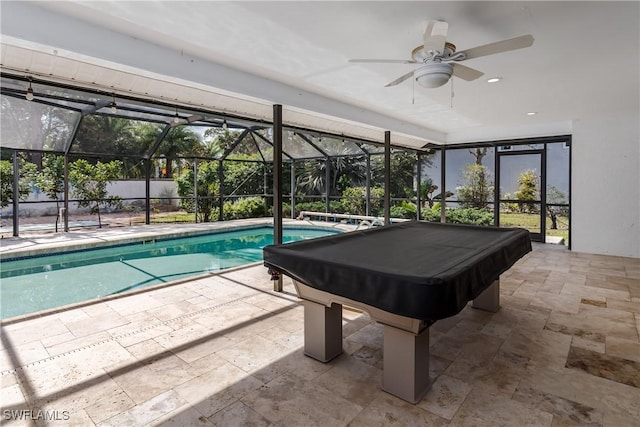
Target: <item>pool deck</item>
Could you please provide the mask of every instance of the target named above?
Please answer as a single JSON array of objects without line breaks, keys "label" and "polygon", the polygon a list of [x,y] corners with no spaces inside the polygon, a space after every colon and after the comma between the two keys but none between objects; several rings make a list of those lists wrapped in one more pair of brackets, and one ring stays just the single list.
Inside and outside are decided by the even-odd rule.
[{"label": "pool deck", "polygon": [[[146,225],[97,229],[92,230],[54,233],[29,234],[19,237],[13,237],[0,239],[0,258],[5,259],[42,254],[55,250],[56,251],[86,249],[107,244],[123,244],[139,240],[180,237],[197,234],[260,226],[273,226],[273,218],[253,218],[238,220],[192,224],[178,224]],[[355,226],[335,222],[283,219],[283,225],[294,227],[325,227],[347,231],[352,231]]]},{"label": "pool deck", "polygon": [[[303,355],[303,311],[290,280],[285,279],[284,293],[276,293],[264,266],[254,264],[167,286],[43,315],[1,322],[0,372],[3,425],[95,426],[311,426],[431,425],[438,426],[638,426],[640,422],[640,259],[573,253],[559,246],[534,244],[534,250],[501,277],[501,308],[496,314],[467,308],[455,316],[435,323],[431,328],[430,346],[432,389],[417,405],[411,405],[382,391],[382,328],[361,311],[343,310],[343,354],[325,365]],[[137,230],[104,230],[84,237],[100,241],[145,231]],[[44,238],[30,244],[53,244]]]}]

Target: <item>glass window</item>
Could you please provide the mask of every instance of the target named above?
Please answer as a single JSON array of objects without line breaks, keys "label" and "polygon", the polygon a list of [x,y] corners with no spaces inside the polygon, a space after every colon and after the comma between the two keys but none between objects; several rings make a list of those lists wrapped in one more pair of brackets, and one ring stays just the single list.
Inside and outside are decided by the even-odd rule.
[{"label": "glass window", "polygon": [[[494,174],[495,166],[494,147],[476,147],[474,148],[458,148],[446,150],[446,170],[445,183],[447,195],[448,206],[453,207],[468,206],[489,207],[489,203],[493,202]],[[481,190],[480,194],[475,190]]]},{"label": "glass window", "polygon": [[547,144],[547,153],[546,157],[547,167],[547,174],[546,178],[547,190],[547,203],[556,203],[556,197],[550,197],[549,192],[553,187],[555,194],[566,201],[563,203],[568,203],[569,195],[569,169],[570,159],[569,161],[570,145],[564,142],[559,143],[551,143]]},{"label": "glass window", "polygon": [[430,153],[421,155],[421,173],[420,177],[421,183],[421,201],[422,203],[421,210],[437,208],[436,215],[423,215],[424,219],[430,219],[432,216],[439,221],[440,213],[436,205],[440,201],[442,192],[441,177],[441,150],[432,150]]}]

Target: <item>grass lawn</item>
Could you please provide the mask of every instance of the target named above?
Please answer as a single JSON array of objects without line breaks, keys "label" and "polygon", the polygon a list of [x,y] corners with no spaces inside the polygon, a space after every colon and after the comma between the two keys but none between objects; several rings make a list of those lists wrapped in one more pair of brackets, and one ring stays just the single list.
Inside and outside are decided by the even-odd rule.
[{"label": "grass lawn", "polygon": [[[500,225],[503,227],[521,227],[533,232],[539,232],[539,215],[535,214],[517,213],[500,213]],[[194,213],[187,213],[182,211],[167,213],[161,213],[153,215],[151,219],[151,223],[159,224],[168,223],[194,223]],[[551,221],[547,217],[546,230],[547,236],[559,236],[564,238],[565,245],[568,244],[568,217],[558,217],[558,229],[551,229]]]},{"label": "grass lawn", "polygon": [[[533,232],[540,232],[539,224],[540,218],[538,214],[514,213],[500,213],[500,225],[506,227],[521,227],[529,230]],[[559,236],[564,238],[565,245],[568,244],[568,217],[558,217],[558,229],[551,229],[551,220],[547,217],[546,228],[546,234],[549,236]]]},{"label": "grass lawn", "polygon": [[164,223],[195,223],[195,213],[177,212],[173,212],[171,213],[157,214],[152,216],[150,220],[151,223],[161,224]]}]

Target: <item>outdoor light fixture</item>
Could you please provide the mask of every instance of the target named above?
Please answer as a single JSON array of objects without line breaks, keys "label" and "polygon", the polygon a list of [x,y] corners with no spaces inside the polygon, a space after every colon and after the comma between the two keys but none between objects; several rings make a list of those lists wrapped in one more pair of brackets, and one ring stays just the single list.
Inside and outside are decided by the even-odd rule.
[{"label": "outdoor light fixture", "polygon": [[181,120],[178,114],[178,110],[176,106],[176,111],[175,115],[173,119],[173,123],[175,124],[179,124],[181,121]]},{"label": "outdoor light fixture", "polygon": [[414,74],[416,81],[422,86],[426,88],[437,88],[447,83],[453,74],[453,66],[447,63],[433,62],[415,71]]},{"label": "outdoor light fixture", "polygon": [[34,92],[32,86],[31,81],[29,81],[29,86],[28,88],[25,96],[26,100],[31,101],[34,99]]},{"label": "outdoor light fixture", "polygon": [[115,114],[117,112],[117,108],[115,100],[115,95],[112,95],[112,101],[109,105],[111,113]]},{"label": "outdoor light fixture", "polygon": [[222,128],[225,130],[229,129],[228,128],[228,125],[226,119],[224,119],[222,124]]}]

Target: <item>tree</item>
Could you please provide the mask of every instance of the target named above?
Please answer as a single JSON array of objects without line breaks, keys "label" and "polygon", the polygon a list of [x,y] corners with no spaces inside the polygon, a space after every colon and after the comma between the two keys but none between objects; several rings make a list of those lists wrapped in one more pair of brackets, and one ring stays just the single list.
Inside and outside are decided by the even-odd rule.
[{"label": "tree", "polygon": [[[305,163],[303,171],[297,178],[297,187],[308,194],[322,194],[328,191],[329,195],[337,195],[347,187],[356,186],[360,184],[364,181],[366,170],[366,164],[364,157],[346,156],[329,157],[329,161],[310,161]],[[329,184],[326,183],[326,168],[329,167]]]},{"label": "tree", "polygon": [[465,168],[463,175],[464,179],[464,185],[457,187],[458,200],[463,208],[471,208],[486,209],[488,206],[488,202],[493,196],[494,186],[490,179],[490,174],[488,170],[485,166],[476,164],[468,164]]},{"label": "tree", "polygon": [[[390,193],[391,197],[402,198],[410,197],[415,194],[413,190],[414,184],[414,178],[416,174],[416,154],[409,152],[402,151],[393,153],[390,160],[391,170],[389,171],[391,184]],[[378,183],[383,183],[385,177],[384,160],[384,156],[376,156],[372,158],[372,181]]]},{"label": "tree", "polygon": [[534,170],[526,170],[521,173],[518,178],[519,188],[514,194],[516,200],[524,203],[519,203],[519,208],[520,212],[534,214],[539,213],[539,206],[535,203],[528,203],[530,202],[539,201],[538,182],[538,176]]},{"label": "tree", "polygon": [[[13,162],[8,160],[0,160],[0,207],[6,207],[14,200],[13,177]],[[36,166],[32,163],[19,159],[19,171],[18,196],[19,200],[23,200],[27,198],[31,191],[31,183],[36,172]]]},{"label": "tree", "polygon": [[[44,154],[42,158],[42,168],[40,173],[36,174],[34,180],[37,187],[50,199],[56,201],[56,211],[59,211],[60,194],[64,191],[64,158],[61,156],[53,154]],[[58,225],[59,217],[57,214],[56,217],[55,230],[58,231]]]},{"label": "tree", "polygon": [[[222,153],[231,148],[243,132],[244,131],[213,127],[206,130],[204,134],[205,144],[207,147],[210,155],[214,155],[218,153]],[[239,142],[233,150],[233,154],[242,154],[255,155],[259,156],[258,148],[253,141],[253,135],[249,133]]]},{"label": "tree", "polygon": [[[197,164],[197,212],[201,222],[209,222],[213,219],[213,214],[217,205],[217,197],[219,193],[218,170],[218,161],[209,161]],[[182,199],[182,207],[189,212],[194,212],[196,206],[193,198],[195,193],[194,184],[194,171],[192,167],[183,172],[175,181],[178,187],[178,193]]]},{"label": "tree", "polygon": [[553,206],[556,205],[562,205],[568,203],[567,196],[556,187],[554,186],[548,186],[546,195],[547,201],[546,199],[547,204],[546,208],[547,214],[551,221],[551,229],[558,229],[558,217],[563,216],[568,216],[568,206]]},{"label": "tree", "polygon": [[[251,195],[262,194],[264,191],[264,178],[263,174],[264,168],[264,163],[253,161],[242,161],[228,160],[223,163],[223,192],[225,196],[234,195]],[[234,159],[243,160],[250,160],[254,157],[251,155],[244,154],[235,156]]]},{"label": "tree", "polygon": [[82,118],[82,119],[73,143],[73,151],[76,152],[111,155],[116,154],[127,154],[134,153],[139,154],[143,149],[136,144],[140,140],[134,137],[133,120],[124,118],[100,115],[88,115]]},{"label": "tree", "polygon": [[[223,162],[223,194],[229,196],[262,194],[264,185],[263,164],[255,161],[228,161]],[[219,161],[215,160],[198,163],[197,168],[197,179],[198,213],[200,222],[208,222],[213,220],[214,211],[218,205],[218,197],[220,190],[220,185],[218,173]],[[183,208],[189,212],[194,212],[194,175],[193,166],[183,172],[180,176],[175,178],[178,188],[178,195],[183,198],[182,203]],[[234,159],[250,159],[251,155],[244,154],[234,157]]]},{"label": "tree", "polygon": [[[163,172],[163,176],[167,178],[173,178],[173,166],[176,159],[180,157],[197,156],[202,156],[207,154],[200,135],[196,133],[186,126],[175,126],[166,134],[155,153],[153,153],[154,157],[163,157],[167,160]],[[163,128],[154,124],[147,123],[134,127],[134,133],[139,141],[139,145],[147,147],[149,152],[162,133]]]},{"label": "tree", "polygon": [[71,164],[69,168],[69,181],[72,186],[72,192],[73,196],[79,199],[78,204],[81,207],[89,207],[91,213],[96,213],[98,216],[99,228],[102,228],[100,211],[100,207],[112,206],[119,208],[123,205],[120,196],[113,196],[109,195],[106,188],[109,183],[118,178],[122,171],[122,161],[115,160],[105,163],[99,161],[94,165],[83,159],[79,159]]},{"label": "tree", "polygon": [[470,149],[469,152],[474,156],[476,165],[482,165],[482,161],[485,156],[487,155],[489,148],[487,147],[477,147],[479,148]]}]

